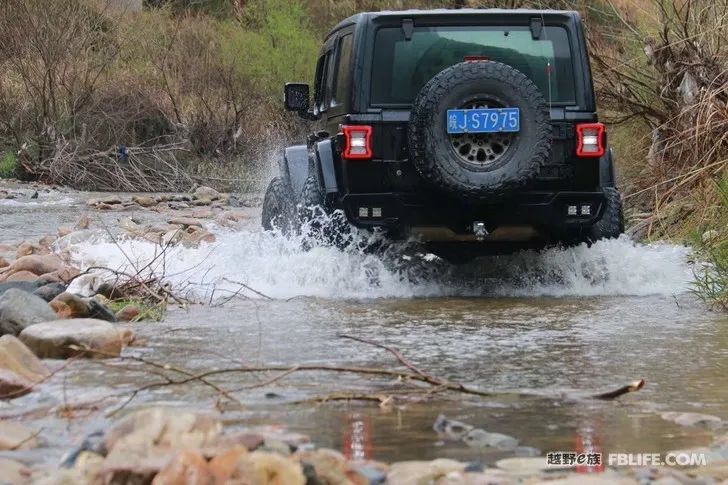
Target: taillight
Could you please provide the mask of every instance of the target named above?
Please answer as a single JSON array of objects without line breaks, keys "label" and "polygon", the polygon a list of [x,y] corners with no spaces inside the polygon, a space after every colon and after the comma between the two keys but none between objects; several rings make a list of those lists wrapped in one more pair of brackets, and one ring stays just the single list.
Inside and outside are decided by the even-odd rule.
[{"label": "taillight", "polygon": [[582,157],[600,157],[604,155],[606,150],[605,135],[605,126],[601,123],[590,123],[586,124],[579,124],[576,126],[577,138],[577,156]]},{"label": "taillight", "polygon": [[372,146],[371,142],[372,132],[372,127],[367,125],[348,125],[342,127],[346,143],[343,157],[346,159],[368,159],[372,158]]}]

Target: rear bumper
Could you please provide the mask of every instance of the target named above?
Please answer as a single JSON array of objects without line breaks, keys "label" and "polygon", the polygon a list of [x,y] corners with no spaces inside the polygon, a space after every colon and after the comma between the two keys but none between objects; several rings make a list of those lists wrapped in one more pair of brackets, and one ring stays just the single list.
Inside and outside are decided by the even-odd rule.
[{"label": "rear bumper", "polygon": [[454,201],[443,201],[441,196],[430,197],[411,193],[386,193],[346,194],[341,201],[348,220],[357,227],[368,228],[446,227],[458,234],[472,234],[473,221],[483,222],[489,232],[504,226],[529,226],[543,231],[588,228],[601,218],[605,205],[605,195],[601,192],[561,192],[525,192],[498,203],[468,205]]}]

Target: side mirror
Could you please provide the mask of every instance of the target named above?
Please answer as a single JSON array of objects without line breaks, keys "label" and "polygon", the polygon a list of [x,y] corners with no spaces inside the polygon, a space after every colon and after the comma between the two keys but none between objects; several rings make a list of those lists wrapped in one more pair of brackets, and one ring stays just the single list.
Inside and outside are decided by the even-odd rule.
[{"label": "side mirror", "polygon": [[309,85],[304,83],[287,83],[284,88],[284,99],[285,109],[289,111],[302,112],[306,112],[309,108],[309,96],[310,98],[309,89]]}]

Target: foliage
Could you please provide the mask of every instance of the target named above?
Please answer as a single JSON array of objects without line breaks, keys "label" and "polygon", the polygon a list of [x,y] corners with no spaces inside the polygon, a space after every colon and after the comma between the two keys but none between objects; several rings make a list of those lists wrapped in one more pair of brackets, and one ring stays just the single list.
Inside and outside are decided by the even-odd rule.
[{"label": "foliage", "polygon": [[17,158],[12,152],[7,152],[0,160],[0,178],[10,178],[15,176],[16,167],[17,163]]},{"label": "foliage", "polygon": [[152,303],[148,300],[143,298],[127,298],[123,299],[119,299],[111,300],[108,304],[109,309],[116,313],[130,305],[137,308],[141,311],[138,316],[134,318],[134,322],[151,320],[159,322],[163,320],[166,313],[166,303]]}]

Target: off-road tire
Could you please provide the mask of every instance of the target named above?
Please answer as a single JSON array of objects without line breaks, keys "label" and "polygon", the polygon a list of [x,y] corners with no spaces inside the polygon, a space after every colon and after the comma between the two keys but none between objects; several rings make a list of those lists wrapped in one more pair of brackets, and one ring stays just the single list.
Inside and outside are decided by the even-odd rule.
[{"label": "off-road tire", "polygon": [[282,177],[275,177],[270,183],[265,194],[262,207],[262,225],[264,229],[269,231],[277,229],[282,231],[286,235],[292,233],[296,228],[295,207],[292,191],[289,184]]},{"label": "off-road tire", "polygon": [[307,222],[316,217],[317,213],[324,211],[324,207],[325,203],[324,194],[317,179],[313,176],[309,176],[304,183],[298,206],[298,216],[301,222]]},{"label": "off-road tire", "polygon": [[[409,147],[413,163],[421,175],[433,185],[467,201],[495,199],[527,185],[538,173],[541,167],[549,158],[552,145],[552,137],[549,108],[540,90],[525,74],[506,64],[490,61],[458,63],[436,74],[418,93],[411,111],[408,136]],[[514,137],[506,152],[495,162],[481,166],[464,163],[452,146],[450,137],[447,132],[447,110],[460,107],[470,101],[484,98],[493,100],[504,107],[518,107],[520,111],[521,129]]]},{"label": "off-road tire", "polygon": [[312,246],[313,241],[343,249],[351,242],[351,226],[344,216],[337,217],[334,208],[327,205],[323,189],[317,178],[309,176],[304,183],[298,206],[298,216],[300,227],[306,231],[305,245]]},{"label": "off-road tire", "polygon": [[595,224],[591,228],[588,236],[589,242],[594,242],[604,239],[611,239],[618,238],[624,231],[624,222],[622,202],[619,191],[613,187],[605,187],[603,190],[606,197],[606,204],[602,218]]}]

